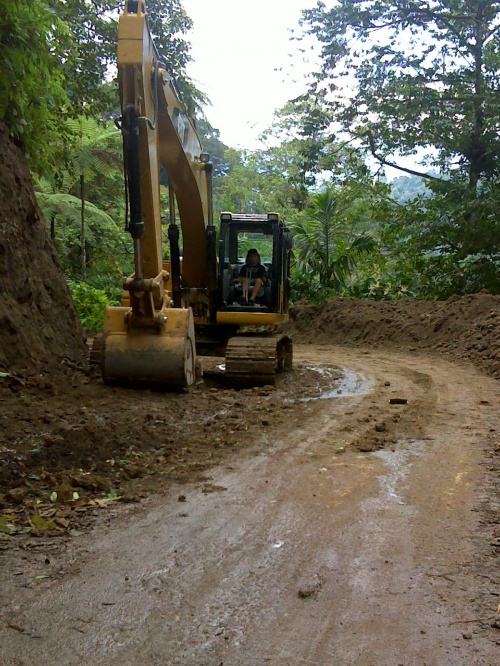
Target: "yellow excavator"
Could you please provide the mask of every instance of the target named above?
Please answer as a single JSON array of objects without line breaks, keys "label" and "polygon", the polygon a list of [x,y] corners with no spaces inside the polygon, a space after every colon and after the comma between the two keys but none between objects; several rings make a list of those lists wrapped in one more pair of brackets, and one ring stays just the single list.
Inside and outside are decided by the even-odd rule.
[{"label": "yellow excavator", "polygon": [[[121,307],[107,307],[102,345],[99,354],[103,377],[107,383],[124,382],[158,384],[179,388],[188,387],[195,379],[197,353],[226,354],[225,375],[233,384],[274,383],[275,373],[292,367],[292,341],[288,336],[268,333],[288,320],[290,250],[292,246],[291,234],[276,212],[261,215],[222,213],[218,240],[212,209],[212,163],[203,149],[193,121],[189,116],[169,67],[160,58],[149,31],[144,0],[126,0],[119,22],[118,49],[118,69],[126,187],[127,228],[134,244],[134,274],[125,279]],[[239,289],[244,280],[239,279],[248,249],[257,249],[268,278],[255,301],[247,304]],[[168,180],[170,261],[163,261],[160,195],[160,181]]]}]

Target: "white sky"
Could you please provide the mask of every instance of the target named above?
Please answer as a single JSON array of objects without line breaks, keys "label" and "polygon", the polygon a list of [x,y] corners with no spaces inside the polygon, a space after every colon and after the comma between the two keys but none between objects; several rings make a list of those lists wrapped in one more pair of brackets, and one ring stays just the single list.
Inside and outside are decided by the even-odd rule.
[{"label": "white sky", "polygon": [[[316,6],[316,0],[253,0],[246,2],[239,0],[183,0],[183,6],[195,24],[189,36],[194,62],[189,65],[188,72],[213,104],[205,109],[211,125],[220,130],[220,139],[230,147],[253,149],[263,146],[258,140],[258,135],[271,124],[274,112],[289,100],[306,91],[305,75],[318,68],[314,64],[314,52],[301,53],[298,48],[304,48],[305,44],[290,41],[292,28],[300,34],[299,20],[302,10]],[[412,167],[419,162],[419,158],[412,157],[395,159],[399,164]],[[385,172],[389,180],[404,173],[386,166]],[[308,46],[314,43],[310,38]]]},{"label": "white sky", "polygon": [[317,0],[253,0],[246,2],[239,0],[184,0],[183,5],[195,24],[190,36],[194,61],[188,69],[188,73],[211,100],[213,106],[206,109],[207,116],[212,125],[221,131],[221,140],[231,147],[255,149],[259,146],[258,135],[271,124],[274,111],[292,98],[305,91],[304,78],[308,68],[303,59],[296,42],[290,42],[290,28],[297,28],[301,10],[315,5]]}]

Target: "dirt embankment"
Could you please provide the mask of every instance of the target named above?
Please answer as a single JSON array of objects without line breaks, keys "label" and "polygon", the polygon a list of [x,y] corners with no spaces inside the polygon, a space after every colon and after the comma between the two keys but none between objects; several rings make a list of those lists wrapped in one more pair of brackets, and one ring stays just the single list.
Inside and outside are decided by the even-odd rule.
[{"label": "dirt embankment", "polygon": [[412,299],[384,302],[367,301],[343,298],[333,298],[314,306],[300,300],[291,310],[291,323],[289,327],[297,340],[317,343],[367,345],[389,345],[397,347],[428,349],[447,353],[457,358],[468,359],[496,378],[500,378],[500,297],[484,293],[460,297],[455,295],[442,302],[429,302]]},{"label": "dirt embankment", "polygon": [[0,370],[28,375],[58,368],[62,358],[81,361],[85,349],[82,329],[62,271],[37,205],[27,164],[22,152],[7,139],[4,125],[0,123],[0,343]]}]

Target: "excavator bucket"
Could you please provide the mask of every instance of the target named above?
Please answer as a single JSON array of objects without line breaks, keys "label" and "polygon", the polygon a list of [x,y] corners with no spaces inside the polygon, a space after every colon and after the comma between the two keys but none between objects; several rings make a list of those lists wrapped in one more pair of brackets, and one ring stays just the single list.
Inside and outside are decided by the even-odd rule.
[{"label": "excavator bucket", "polygon": [[173,388],[186,388],[194,382],[195,376],[196,355],[193,317],[191,309],[168,308],[166,321],[158,331],[127,326],[126,316],[130,309],[126,307],[107,307],[105,317],[103,346],[101,360],[104,381],[108,383],[142,383],[150,385],[161,385]]}]

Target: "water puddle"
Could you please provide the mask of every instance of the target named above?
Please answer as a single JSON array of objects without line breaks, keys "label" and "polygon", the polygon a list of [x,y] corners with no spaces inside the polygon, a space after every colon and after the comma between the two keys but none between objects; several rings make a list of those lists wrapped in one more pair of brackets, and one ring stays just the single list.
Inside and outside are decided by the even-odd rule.
[{"label": "water puddle", "polygon": [[318,400],[358,396],[365,395],[371,391],[371,383],[361,374],[346,369],[330,368],[321,366],[309,367],[306,369],[321,374],[321,383],[318,383],[315,395],[292,399],[286,399],[285,402],[291,403],[308,402]]},{"label": "water puddle", "polygon": [[337,380],[335,388],[322,393],[319,397],[319,399],[328,399],[338,397],[350,397],[364,395],[370,392],[371,388],[370,382],[362,375],[345,369],[343,376]]}]

